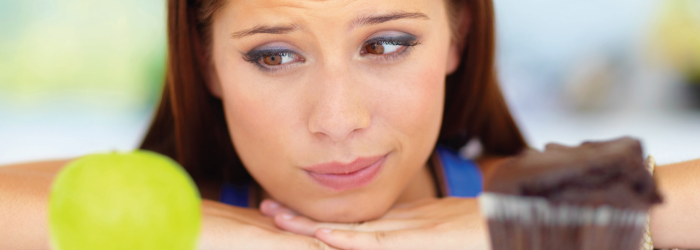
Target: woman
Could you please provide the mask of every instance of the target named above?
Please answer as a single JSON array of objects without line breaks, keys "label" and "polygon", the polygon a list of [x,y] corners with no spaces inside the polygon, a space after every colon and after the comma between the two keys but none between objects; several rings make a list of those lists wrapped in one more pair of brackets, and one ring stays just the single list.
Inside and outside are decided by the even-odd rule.
[{"label": "woman", "polygon": [[[486,248],[489,242],[474,198],[447,198],[481,186],[481,180],[499,161],[527,147],[504,102],[494,76],[494,36],[492,3],[488,0],[325,0],[270,0],[266,1],[172,0],[168,2],[169,55],[166,83],[160,106],[141,148],[163,153],[179,161],[194,178],[202,194],[204,219],[200,249],[419,249]],[[59,161],[0,167],[0,227],[0,248],[34,249],[47,247],[45,208],[50,182],[66,161]],[[659,168],[657,176],[668,202],[652,212],[652,234],[657,246],[700,247],[700,241],[692,237],[700,219],[682,215],[698,203],[691,192],[699,183],[691,177],[699,171],[697,161]],[[452,151],[472,140],[479,140],[484,152],[477,162],[481,175],[451,171],[474,168],[473,162],[456,159]],[[453,181],[455,176],[469,181]]]}]

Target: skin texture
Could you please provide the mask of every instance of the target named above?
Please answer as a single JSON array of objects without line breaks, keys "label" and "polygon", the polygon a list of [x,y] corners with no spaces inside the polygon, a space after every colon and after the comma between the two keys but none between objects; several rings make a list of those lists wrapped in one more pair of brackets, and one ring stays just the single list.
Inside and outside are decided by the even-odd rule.
[{"label": "skin texture", "polygon": [[659,206],[654,207],[650,212],[651,217],[650,224],[651,233],[655,248],[665,248],[696,249],[700,248],[700,238],[696,236],[700,228],[700,215],[697,214],[700,209],[700,195],[697,193],[700,188],[700,160],[694,160],[685,162],[678,163],[657,167],[654,174],[657,183],[664,199],[664,203]]},{"label": "skin texture", "polygon": [[[248,169],[269,193],[259,209],[234,207],[210,200],[202,201],[203,225],[199,249],[488,249],[486,230],[475,199],[435,198],[434,184],[424,164],[435,140],[442,110],[444,76],[456,68],[459,49],[451,44],[443,7],[434,1],[394,0],[355,1],[337,0],[317,1],[239,0],[228,3],[214,18],[213,56],[215,81],[210,86],[211,92],[223,99],[234,145]],[[67,161],[52,161],[0,167],[0,236],[0,249],[48,249],[46,208],[51,181]],[[655,175],[666,200],[664,205],[651,211],[652,237],[658,247],[700,248],[700,217],[695,212],[700,206],[696,193],[700,185],[700,160],[659,167]],[[340,192],[329,191],[309,180],[299,167],[331,161],[347,162],[361,156],[370,156],[392,152],[385,168],[371,184],[362,188]],[[379,63],[360,56],[362,43],[377,32],[414,32],[421,44],[401,59],[388,63]],[[241,53],[272,42],[292,46],[306,61],[273,75],[265,74],[256,66],[242,60]],[[430,20],[400,20],[348,30],[347,23],[360,13],[397,10],[422,11]],[[302,30],[283,35],[258,35],[237,39],[230,38],[231,33],[262,24],[276,25],[298,23]],[[503,158],[488,158],[477,162],[482,169],[493,169]],[[216,187],[200,186],[203,197],[215,197]]]},{"label": "skin texture", "polygon": [[[411,181],[423,169],[437,139],[443,110],[445,76],[456,67],[457,52],[450,42],[451,34],[444,6],[431,0],[359,0],[307,1],[277,0],[265,1],[244,0],[228,2],[214,17],[212,57],[217,81],[210,86],[213,93],[222,99],[233,143],[244,165],[270,197],[303,214],[317,220],[339,222],[358,222],[381,217],[401,197]],[[363,187],[342,191],[333,190],[318,184],[308,177],[303,167],[333,161],[347,163],[357,158],[388,154],[385,164],[372,182]],[[243,59],[244,55],[253,49],[281,47],[294,51],[301,60],[284,65],[284,69],[269,72]],[[397,37],[408,33],[416,37],[419,44],[388,56],[362,54],[366,40],[381,36]],[[428,17],[393,20],[379,24],[351,25],[359,17],[397,12],[420,12]],[[291,25],[298,27],[295,31],[284,34],[258,34],[242,37],[231,36],[257,26]]]},{"label": "skin texture", "polygon": [[48,249],[48,197],[50,185],[59,169],[69,161],[53,161],[51,162],[36,162],[0,167],[0,212],[0,236],[0,249]]}]

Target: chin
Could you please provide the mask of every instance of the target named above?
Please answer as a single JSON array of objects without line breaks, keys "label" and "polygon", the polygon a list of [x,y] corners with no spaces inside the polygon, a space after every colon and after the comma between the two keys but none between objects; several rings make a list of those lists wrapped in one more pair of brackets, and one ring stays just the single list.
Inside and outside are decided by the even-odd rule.
[{"label": "chin", "polygon": [[306,209],[295,210],[300,212],[306,216],[317,221],[326,222],[347,223],[351,223],[367,221],[377,219],[384,215],[391,206],[391,202],[375,202],[378,200],[371,201],[353,202],[333,200],[328,201],[306,203],[309,204],[313,204],[315,205],[303,207]]}]

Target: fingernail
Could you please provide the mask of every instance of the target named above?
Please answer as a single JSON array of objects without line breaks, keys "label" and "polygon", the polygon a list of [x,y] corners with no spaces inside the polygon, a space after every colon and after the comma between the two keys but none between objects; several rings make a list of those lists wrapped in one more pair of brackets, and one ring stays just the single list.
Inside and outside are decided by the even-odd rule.
[{"label": "fingernail", "polygon": [[323,228],[322,227],[321,232],[324,233],[328,234],[332,232],[332,229],[327,228]]},{"label": "fingernail", "polygon": [[268,206],[273,209],[275,209],[279,207],[280,205],[279,203],[272,201],[270,201]]},{"label": "fingernail", "polygon": [[294,219],[294,215],[288,214],[284,214],[282,215],[283,219],[288,220],[292,219],[293,217]]}]

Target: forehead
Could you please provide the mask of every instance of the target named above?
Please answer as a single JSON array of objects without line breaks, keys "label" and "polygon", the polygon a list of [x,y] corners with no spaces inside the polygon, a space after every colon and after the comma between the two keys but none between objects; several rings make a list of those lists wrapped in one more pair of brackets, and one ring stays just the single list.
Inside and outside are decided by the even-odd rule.
[{"label": "forehead", "polygon": [[444,6],[442,0],[229,0],[218,13],[219,18],[226,20],[233,29],[254,26],[263,24],[270,25],[281,25],[296,24],[306,27],[316,25],[322,25],[334,27],[350,27],[353,21],[364,16],[400,12],[423,13],[431,19],[440,15]]}]

